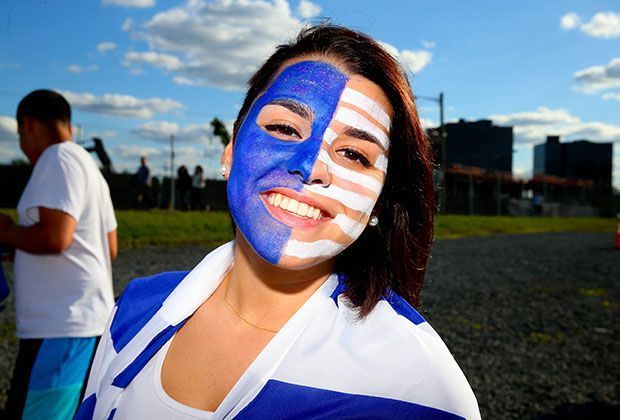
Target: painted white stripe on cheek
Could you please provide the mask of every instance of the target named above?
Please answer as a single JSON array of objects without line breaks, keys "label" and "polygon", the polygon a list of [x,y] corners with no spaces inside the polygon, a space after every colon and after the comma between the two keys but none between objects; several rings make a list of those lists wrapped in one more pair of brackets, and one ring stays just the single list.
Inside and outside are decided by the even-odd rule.
[{"label": "painted white stripe on cheek", "polygon": [[323,142],[324,140],[327,144],[331,145],[337,136],[337,135],[332,129],[328,127],[325,132],[323,136]]},{"label": "painted white stripe on cheek", "polygon": [[306,190],[319,195],[339,201],[348,208],[370,214],[375,203],[375,201],[369,197],[349,191],[334,185],[330,185],[328,188],[318,185],[310,185],[303,188]]},{"label": "painted white stripe on cheek", "polygon": [[376,194],[379,195],[382,189],[383,184],[375,179],[373,177],[361,174],[343,167],[333,161],[329,155],[325,150],[321,150],[319,154],[319,160],[327,165],[332,172],[334,174],[346,180],[354,183],[371,190]]},{"label": "painted white stripe on cheek", "polygon": [[339,214],[330,222],[339,226],[342,231],[348,236],[353,239],[357,239],[361,234],[366,226],[348,217],[343,214]]},{"label": "painted white stripe on cheek", "polygon": [[325,256],[332,256],[337,254],[345,248],[345,245],[329,240],[319,240],[311,242],[303,242],[292,239],[287,242],[284,250],[284,254],[290,256],[300,258],[311,258]]},{"label": "painted white stripe on cheek", "polygon": [[388,164],[388,160],[386,156],[384,155],[380,155],[377,159],[374,165],[374,167],[383,171],[383,172],[387,172]]},{"label": "painted white stripe on cheek", "polygon": [[374,124],[360,114],[350,109],[340,107],[337,112],[335,118],[338,121],[355,128],[367,131],[379,140],[384,149],[387,149],[389,140],[386,134]]},{"label": "painted white stripe on cheek", "polygon": [[388,114],[384,111],[380,105],[362,93],[350,88],[345,88],[340,100],[353,105],[365,111],[380,123],[389,132],[391,125],[391,120]]}]

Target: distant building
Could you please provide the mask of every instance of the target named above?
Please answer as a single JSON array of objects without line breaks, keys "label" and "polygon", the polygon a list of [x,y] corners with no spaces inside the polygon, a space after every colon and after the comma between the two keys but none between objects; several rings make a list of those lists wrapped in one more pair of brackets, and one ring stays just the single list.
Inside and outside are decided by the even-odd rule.
[{"label": "distant building", "polygon": [[585,140],[580,140],[567,143],[560,143],[559,136],[548,136],[546,142],[534,147],[534,175],[552,175],[572,179],[588,179],[594,181],[594,205],[600,209],[602,214],[608,214],[611,210],[612,180],[612,169],[613,143],[597,143]]},{"label": "distant building", "polygon": [[457,164],[507,172],[512,173],[513,128],[496,126],[489,120],[481,120],[468,122],[462,119],[457,123],[451,123],[445,124],[446,140],[446,163],[447,167]]}]

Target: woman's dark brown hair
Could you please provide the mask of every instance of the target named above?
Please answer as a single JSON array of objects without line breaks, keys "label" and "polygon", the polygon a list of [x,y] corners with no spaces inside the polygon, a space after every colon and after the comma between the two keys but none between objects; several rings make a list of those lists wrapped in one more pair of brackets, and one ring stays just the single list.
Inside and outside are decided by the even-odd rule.
[{"label": "woman's dark brown hair", "polygon": [[256,98],[265,90],[285,62],[300,57],[329,57],[350,73],[362,76],[380,86],[390,101],[394,111],[390,135],[389,162],[384,187],[373,212],[380,219],[377,227],[367,227],[360,237],[337,257],[337,270],[345,275],[346,295],[358,309],[361,317],[366,316],[383,296],[391,290],[399,294],[413,305],[417,305],[433,238],[433,224],[435,196],[429,143],[420,123],[411,88],[405,73],[395,59],[375,41],[363,34],[346,28],[327,24],[323,24],[302,30],[295,41],[277,47],[275,52],[250,79],[248,91],[234,126],[233,137],[237,135],[239,128]]}]

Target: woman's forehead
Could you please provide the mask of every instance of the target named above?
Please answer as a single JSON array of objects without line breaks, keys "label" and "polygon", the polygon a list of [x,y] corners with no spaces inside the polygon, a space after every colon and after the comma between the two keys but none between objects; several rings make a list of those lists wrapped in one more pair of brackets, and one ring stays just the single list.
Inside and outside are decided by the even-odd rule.
[{"label": "woman's forehead", "polygon": [[338,99],[346,84],[349,78],[338,69],[329,63],[321,61],[302,61],[290,65],[284,68],[268,88],[263,95],[268,99],[289,98],[296,98],[309,101],[324,98],[332,101]]},{"label": "woman's forehead", "polygon": [[[373,82],[359,75],[348,75],[331,61],[313,59],[302,61],[294,61],[284,67],[263,95],[270,101],[283,98],[297,99],[312,106],[311,102],[333,101],[337,102],[341,99],[354,97],[363,98],[370,108],[381,110],[379,112],[391,119],[393,112],[391,104],[381,88]],[[264,99],[260,105],[266,105]]]}]

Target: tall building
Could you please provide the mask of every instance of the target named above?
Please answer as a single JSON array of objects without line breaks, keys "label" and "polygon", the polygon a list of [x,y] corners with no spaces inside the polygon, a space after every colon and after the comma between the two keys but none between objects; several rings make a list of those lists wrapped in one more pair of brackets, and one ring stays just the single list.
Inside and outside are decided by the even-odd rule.
[{"label": "tall building", "polygon": [[508,172],[512,173],[513,131],[513,127],[506,127],[494,126],[491,120],[467,121],[462,119],[457,123],[449,123],[445,125],[446,137],[446,163],[448,167],[453,164],[458,164]]},{"label": "tall building", "polygon": [[552,175],[562,177],[564,177],[563,156],[562,146],[559,141],[559,136],[548,136],[546,143],[541,144],[534,146],[534,160],[533,175]]},{"label": "tall building", "polygon": [[585,140],[580,140],[567,143],[560,143],[559,136],[548,136],[546,142],[534,147],[534,175],[552,175],[572,179],[588,179],[594,181],[594,204],[601,210],[602,214],[608,214],[611,209],[612,181],[612,169],[613,143],[597,143]]}]

